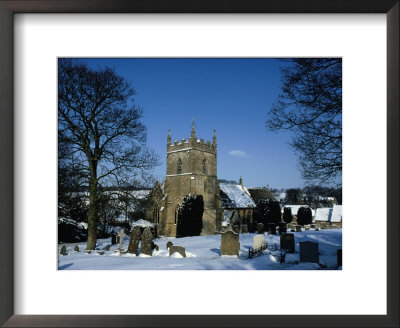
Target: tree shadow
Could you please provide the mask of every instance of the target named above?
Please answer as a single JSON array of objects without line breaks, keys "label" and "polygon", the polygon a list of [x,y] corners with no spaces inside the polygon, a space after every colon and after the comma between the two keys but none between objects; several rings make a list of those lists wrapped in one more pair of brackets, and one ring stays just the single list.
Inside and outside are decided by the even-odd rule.
[{"label": "tree shadow", "polygon": [[67,269],[68,268],[72,266],[73,264],[74,263],[70,263],[66,264],[61,266],[60,265],[58,269],[61,270]]},{"label": "tree shadow", "polygon": [[220,257],[221,253],[220,249],[216,248],[212,248],[214,249],[210,249],[211,251],[219,255]]}]

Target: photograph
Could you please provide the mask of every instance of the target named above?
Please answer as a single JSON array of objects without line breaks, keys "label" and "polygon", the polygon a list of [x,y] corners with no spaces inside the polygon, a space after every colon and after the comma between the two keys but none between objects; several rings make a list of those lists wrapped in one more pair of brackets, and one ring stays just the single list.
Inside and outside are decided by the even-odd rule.
[{"label": "photograph", "polygon": [[342,57],[273,58],[249,57],[175,58],[85,58],[59,57],[57,61],[58,145],[58,270],[342,270]]}]

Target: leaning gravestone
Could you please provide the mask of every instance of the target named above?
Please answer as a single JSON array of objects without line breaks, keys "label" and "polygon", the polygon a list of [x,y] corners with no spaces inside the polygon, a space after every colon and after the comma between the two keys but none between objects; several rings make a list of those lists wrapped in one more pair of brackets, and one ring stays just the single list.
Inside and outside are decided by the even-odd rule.
[{"label": "leaning gravestone", "polygon": [[179,253],[182,257],[186,257],[185,248],[181,246],[170,246],[169,251],[169,257],[175,253]]},{"label": "leaning gravestone", "polygon": [[286,250],[289,253],[294,253],[295,251],[295,245],[294,234],[290,233],[282,233],[280,236],[280,247],[282,250]]},{"label": "leaning gravestone", "polygon": [[117,239],[116,241],[117,237],[114,231],[113,233],[112,231],[111,236],[111,243],[112,245],[117,244]]},{"label": "leaning gravestone", "polygon": [[262,248],[266,248],[266,240],[263,234],[261,235],[255,235],[253,238],[253,248],[254,250]]},{"label": "leaning gravestone", "polygon": [[243,224],[242,226],[241,224],[241,233],[248,233],[248,228],[247,224]]},{"label": "leaning gravestone", "polygon": [[227,231],[221,234],[221,255],[239,255],[240,244],[239,241],[239,234],[236,233],[232,231]]},{"label": "leaning gravestone", "polygon": [[238,225],[234,225],[233,227],[233,231],[236,233],[239,233],[239,226]]},{"label": "leaning gravestone", "polygon": [[122,245],[124,237],[126,236],[125,231],[124,229],[121,229],[118,234],[119,242],[119,250],[121,251],[123,250]]},{"label": "leaning gravestone", "polygon": [[263,223],[258,223],[257,226],[257,233],[260,234],[264,234],[264,227]]},{"label": "leaning gravestone", "polygon": [[285,223],[279,223],[279,234],[281,235],[282,233],[286,233],[287,231],[287,227]]},{"label": "leaning gravestone", "polygon": [[276,225],[273,223],[269,223],[268,226],[268,235],[276,235]]},{"label": "leaning gravestone", "polygon": [[171,241],[168,241],[166,245],[166,249],[170,248],[173,244]]},{"label": "leaning gravestone", "polygon": [[340,267],[342,266],[342,249],[337,249],[337,266]]},{"label": "leaning gravestone", "polygon": [[153,235],[149,227],[146,227],[143,232],[141,238],[141,253],[143,254],[150,255],[151,257],[152,249],[152,243]]},{"label": "leaning gravestone", "polygon": [[75,245],[74,250],[76,252],[80,252],[79,247],[78,245]]},{"label": "leaning gravestone", "polygon": [[67,255],[66,247],[64,244],[61,248],[60,253],[60,255]]},{"label": "leaning gravestone", "polygon": [[139,226],[135,226],[132,231],[130,235],[130,239],[128,249],[128,253],[131,253],[136,255],[137,256],[138,256],[138,252],[139,244],[141,233],[141,229]]},{"label": "leaning gravestone", "polygon": [[308,262],[319,263],[319,258],[318,243],[316,242],[307,241],[303,242],[300,242],[300,262]]}]

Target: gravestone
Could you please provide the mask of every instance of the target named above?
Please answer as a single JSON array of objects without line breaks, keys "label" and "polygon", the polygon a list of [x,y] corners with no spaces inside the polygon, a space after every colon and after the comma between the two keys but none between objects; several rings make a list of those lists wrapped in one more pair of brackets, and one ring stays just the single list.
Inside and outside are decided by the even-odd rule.
[{"label": "gravestone", "polygon": [[241,233],[248,233],[248,226],[246,224],[242,224],[244,225],[241,225]]},{"label": "gravestone", "polygon": [[305,226],[304,229],[305,227],[305,231],[310,231],[310,226]]},{"label": "gravestone", "polygon": [[239,255],[240,244],[239,241],[239,234],[236,233],[232,231],[227,231],[221,234],[221,255]]},{"label": "gravestone", "polygon": [[78,245],[75,245],[74,250],[76,252],[80,252],[79,247]]},{"label": "gravestone", "polygon": [[315,228],[315,231],[319,231],[320,230],[317,226],[317,228]]},{"label": "gravestone", "polygon": [[268,235],[276,235],[276,227],[275,223],[269,223],[268,226]]},{"label": "gravestone", "polygon": [[111,244],[113,245],[117,244],[117,237],[114,231],[111,233]]},{"label": "gravestone", "polygon": [[261,248],[265,248],[266,246],[266,240],[263,234],[261,235],[255,235],[253,238],[253,249],[255,250]]},{"label": "gravestone", "polygon": [[279,234],[281,235],[282,233],[286,233],[287,231],[287,227],[285,223],[279,223]]},{"label": "gravestone", "polygon": [[169,257],[175,253],[179,253],[182,257],[186,257],[185,248],[181,246],[172,246],[174,245],[170,246],[169,251]]},{"label": "gravestone", "polygon": [[139,226],[135,226],[132,231],[130,235],[130,239],[128,249],[128,253],[131,253],[136,255],[137,256],[138,256],[139,240],[140,242],[141,233],[141,229]]},{"label": "gravestone", "polygon": [[124,229],[121,229],[118,234],[119,242],[119,250],[123,250],[122,245],[124,237],[126,236],[125,231]]},{"label": "gravestone", "polygon": [[301,226],[300,225],[296,225],[296,232],[301,232]]},{"label": "gravestone", "polygon": [[280,247],[282,250],[286,250],[289,253],[294,253],[295,251],[295,243],[294,234],[290,233],[282,233],[280,236]]},{"label": "gravestone", "polygon": [[311,228],[315,229],[316,227],[316,225],[314,224],[309,225],[311,226]]},{"label": "gravestone", "polygon": [[151,257],[152,247],[152,242],[153,236],[149,227],[146,227],[143,232],[141,238],[141,253],[143,254],[150,255]]},{"label": "gravestone", "polygon": [[233,227],[233,231],[236,233],[239,233],[239,226],[238,225],[234,225]]},{"label": "gravestone", "polygon": [[66,247],[64,244],[61,248],[60,253],[60,255],[67,255]]},{"label": "gravestone", "polygon": [[257,226],[257,233],[260,234],[264,234],[264,227],[263,223],[258,223]]},{"label": "gravestone", "polygon": [[169,247],[173,246],[173,243],[170,241],[168,241],[166,245],[166,249],[170,248]]},{"label": "gravestone", "polygon": [[338,267],[342,266],[342,249],[337,249],[337,265]]},{"label": "gravestone", "polygon": [[305,241],[304,242],[300,242],[300,262],[306,262],[319,263],[319,259],[318,242]]},{"label": "gravestone", "polygon": [[296,232],[296,230],[292,228],[290,231],[291,232]]},{"label": "gravestone", "polygon": [[105,251],[110,251],[111,245],[107,245],[105,248]]}]

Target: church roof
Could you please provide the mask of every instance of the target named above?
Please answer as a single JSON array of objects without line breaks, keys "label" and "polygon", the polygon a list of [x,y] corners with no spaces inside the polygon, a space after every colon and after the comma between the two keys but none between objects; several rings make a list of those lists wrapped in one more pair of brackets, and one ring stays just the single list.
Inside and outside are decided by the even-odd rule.
[{"label": "church roof", "polygon": [[255,204],[251,197],[247,189],[238,184],[220,183],[221,198],[222,208],[254,208]]}]

